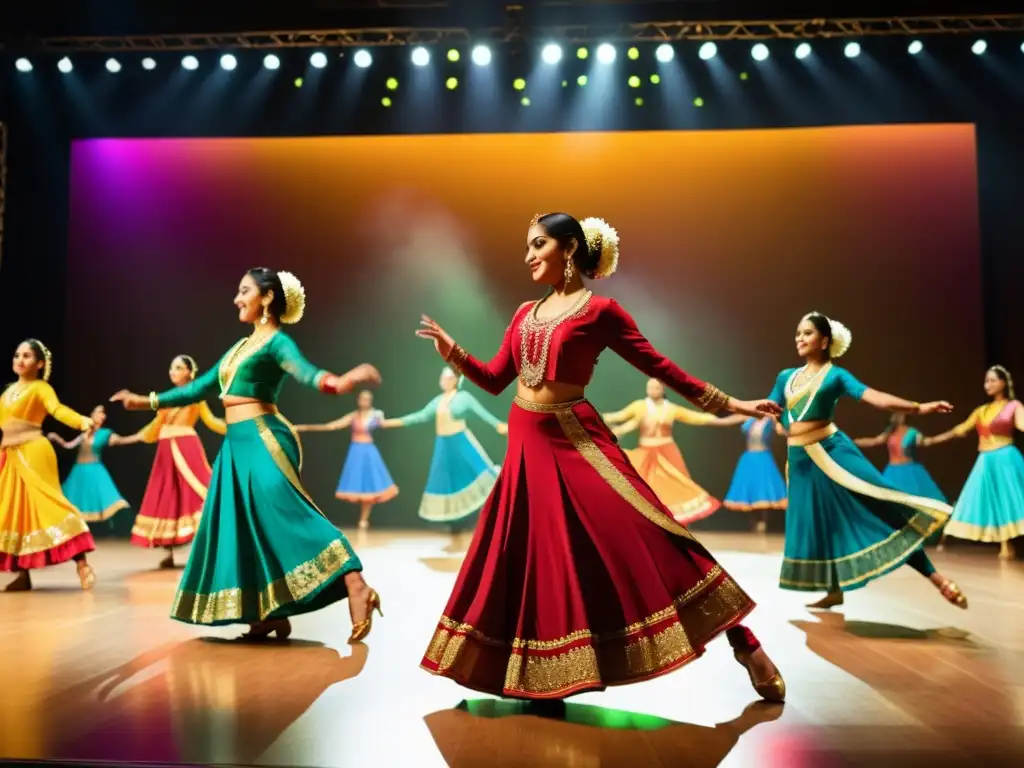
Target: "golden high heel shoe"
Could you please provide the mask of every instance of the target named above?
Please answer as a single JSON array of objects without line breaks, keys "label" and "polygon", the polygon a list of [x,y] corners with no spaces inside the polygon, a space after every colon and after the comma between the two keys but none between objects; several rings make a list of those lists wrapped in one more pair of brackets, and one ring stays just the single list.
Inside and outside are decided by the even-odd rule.
[{"label": "golden high heel shoe", "polygon": [[827,609],[838,606],[843,605],[844,601],[843,591],[836,592],[830,592],[824,597],[818,601],[807,605],[808,608],[815,609]]},{"label": "golden high heel shoe", "polygon": [[968,607],[968,601],[966,597],[957,585],[950,580],[945,580],[939,587],[940,592],[947,601],[959,608],[966,610]]},{"label": "golden high heel shoe", "polygon": [[96,578],[93,568],[86,562],[80,561],[77,565],[77,569],[82,590],[90,590],[94,586]]},{"label": "golden high heel shoe", "polygon": [[376,590],[371,588],[369,594],[367,605],[367,618],[354,623],[350,636],[348,640],[349,644],[353,644],[361,641],[367,637],[372,629],[373,617],[373,612],[375,609],[382,618],[383,616],[380,597]]},{"label": "golden high heel shoe", "polygon": [[749,663],[751,655],[734,650],[734,658],[747,670],[750,681],[756,693],[766,701],[774,703],[784,703],[786,692],[785,682],[778,670],[767,680],[759,683],[755,679],[753,671]]}]

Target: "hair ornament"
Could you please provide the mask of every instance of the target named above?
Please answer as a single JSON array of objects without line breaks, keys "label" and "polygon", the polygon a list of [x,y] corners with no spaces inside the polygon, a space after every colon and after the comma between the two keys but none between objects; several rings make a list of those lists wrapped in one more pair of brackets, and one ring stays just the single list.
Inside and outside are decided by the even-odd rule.
[{"label": "hair ornament", "polygon": [[42,380],[48,382],[52,372],[52,354],[48,347],[43,342],[38,339],[29,339],[30,343],[36,344],[42,352],[43,358],[43,368],[40,376]]},{"label": "hair ornament", "polygon": [[1009,400],[1016,400],[1015,394],[1013,378],[1007,368],[1001,365],[994,365],[988,370],[1002,374],[1005,378],[1006,382],[1006,394]]},{"label": "hair ornament", "polygon": [[190,378],[194,380],[196,377],[198,370],[198,365],[194,358],[186,354],[180,354],[178,357],[187,363],[190,368]]},{"label": "hair ornament", "polygon": [[304,313],[306,300],[304,287],[297,277],[289,271],[278,271],[277,275],[280,280],[285,300],[285,309],[279,319],[282,324],[296,324],[302,319]]},{"label": "hair ornament", "polygon": [[834,320],[823,314],[815,311],[808,314],[804,320],[816,315],[825,318],[829,325],[832,341],[828,350],[830,358],[835,359],[842,357],[849,349],[852,344],[852,333],[849,328],[839,321]]},{"label": "hair ornament", "polygon": [[603,279],[611,276],[617,269],[619,253],[619,236],[616,230],[602,219],[594,217],[583,219],[580,223],[586,238],[588,249],[592,255],[597,254],[597,264],[589,276],[593,279]]}]

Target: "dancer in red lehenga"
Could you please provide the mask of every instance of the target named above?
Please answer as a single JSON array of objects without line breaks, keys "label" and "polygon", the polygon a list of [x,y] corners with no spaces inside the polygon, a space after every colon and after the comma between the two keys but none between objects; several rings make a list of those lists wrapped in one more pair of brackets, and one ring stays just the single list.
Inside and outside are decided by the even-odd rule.
[{"label": "dancer in red lehenga", "polygon": [[724,631],[760,697],[781,702],[786,694],[783,680],[753,634],[739,623],[755,604],[657,498],[639,476],[594,407],[583,396],[599,355],[607,346],[648,376],[657,378],[706,411],[724,410],[755,416],[779,413],[775,403],[739,401],[692,377],[655,350],[620,304],[586,290],[580,275],[593,279],[610,276],[618,263],[618,236],[604,221],[555,213],[537,217],[529,229],[525,260],[535,282],[553,288],[543,300],[523,304],[516,313],[494,358],[486,364],[467,354],[432,320],[424,316],[418,336],[432,340],[440,355],[483,389],[497,395],[519,375],[517,395],[508,420],[508,449],[498,482],[485,504],[453,592],[421,665],[427,670],[482,692],[524,699],[560,699],[576,693],[645,680],[672,671],[702,654],[708,641]]}]

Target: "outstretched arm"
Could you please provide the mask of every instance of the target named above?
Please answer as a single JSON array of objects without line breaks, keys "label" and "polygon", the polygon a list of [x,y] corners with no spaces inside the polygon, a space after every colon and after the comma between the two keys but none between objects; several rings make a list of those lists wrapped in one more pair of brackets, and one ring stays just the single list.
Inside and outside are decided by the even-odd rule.
[{"label": "outstretched arm", "polygon": [[70,442],[65,440],[59,435],[56,433],[50,432],[47,436],[50,441],[55,443],[65,449],[73,449],[78,447],[84,438],[84,433],[81,433]]},{"label": "outstretched arm", "polygon": [[79,431],[87,431],[93,428],[93,420],[82,415],[61,403],[52,387],[47,382],[41,382],[39,391],[42,403],[49,415],[69,427]]},{"label": "outstretched arm", "polygon": [[920,445],[924,447],[929,447],[948,442],[954,439],[965,437],[973,432],[976,428],[979,416],[980,409],[976,409],[965,421],[949,430],[933,437],[926,437],[921,441]]},{"label": "outstretched arm", "polygon": [[227,427],[225,420],[218,417],[213,413],[206,400],[200,402],[199,411],[199,416],[205,426],[213,432],[220,435],[226,435]]},{"label": "outstretched arm", "polygon": [[748,417],[741,414],[736,414],[721,418],[709,413],[698,413],[682,406],[674,406],[673,415],[674,421],[692,426],[731,427],[743,424]]},{"label": "outstretched arm", "polygon": [[606,310],[602,313],[603,331],[606,345],[634,367],[651,377],[659,379],[666,385],[706,412],[716,412],[724,409],[749,416],[776,415],[782,411],[778,406],[768,401],[740,401],[725,394],[717,388],[687,373],[665,356],[656,350],[646,337],[641,333],[632,317],[616,301],[610,301]]},{"label": "outstretched arm", "polygon": [[461,391],[456,397],[464,398],[470,411],[497,431],[502,432],[503,423],[491,413],[469,392]]},{"label": "outstretched arm", "polygon": [[132,435],[126,436],[122,436],[118,434],[111,434],[108,445],[113,446],[124,446],[138,443],[143,441],[143,435],[141,431]]},{"label": "outstretched arm", "polygon": [[516,315],[506,330],[501,345],[496,353],[488,363],[484,363],[471,355],[454,341],[437,323],[425,315],[422,316],[420,329],[416,331],[416,335],[433,341],[436,349],[449,365],[489,393],[495,395],[499,394],[515,379],[516,373],[511,344],[512,332],[519,314],[518,310]]},{"label": "outstretched arm", "polygon": [[888,432],[884,432],[874,437],[857,438],[852,441],[858,446],[864,448],[871,448],[884,445],[888,438]]},{"label": "outstretched arm", "polygon": [[295,426],[296,431],[303,432],[324,432],[341,430],[349,427],[354,419],[355,412],[351,412],[337,419],[327,423],[321,424],[299,425]]},{"label": "outstretched arm", "polygon": [[380,383],[380,375],[376,368],[364,363],[339,376],[314,366],[303,354],[294,341],[285,334],[278,332],[270,342],[270,351],[282,369],[301,384],[318,390],[327,394],[342,394],[351,391],[354,387],[364,385],[375,385]]},{"label": "outstretched arm", "polygon": [[423,408],[418,411],[411,413],[399,418],[392,418],[383,420],[380,426],[386,429],[423,424],[433,420],[436,414],[442,395],[439,395],[434,398]]}]

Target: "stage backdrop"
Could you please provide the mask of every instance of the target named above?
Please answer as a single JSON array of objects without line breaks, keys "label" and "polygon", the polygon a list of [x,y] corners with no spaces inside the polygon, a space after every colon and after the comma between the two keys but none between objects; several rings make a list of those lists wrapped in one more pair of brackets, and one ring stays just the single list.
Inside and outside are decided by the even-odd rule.
[{"label": "stage backdrop", "polygon": [[[471,352],[488,359],[519,303],[541,296],[524,265],[526,229],[533,214],[555,211],[605,218],[620,231],[622,247],[619,273],[591,287],[622,302],[657,347],[685,368],[742,398],[764,397],[780,369],[794,365],[793,332],[802,314],[815,309],[845,321],[853,330],[853,347],[842,363],[869,385],[917,399],[950,398],[965,416],[982,398],[983,358],[975,136],[971,125],[896,125],[787,130],[351,137],[283,139],[89,140],[75,143],[72,156],[67,360],[63,400],[84,412],[122,386],[144,393],[167,386],[167,367],[175,353],[189,353],[206,368],[248,329],[238,325],[232,299],[245,268],[262,265],[294,271],[306,285],[308,304],[304,321],[288,330],[313,362],[339,373],[364,360],[378,365],[384,377],[375,402],[391,417],[417,410],[437,394],[442,363],[430,345],[413,336],[421,311],[431,315]],[[433,427],[378,433],[378,444],[402,492],[375,511],[377,525],[413,526],[432,453]],[[744,442],[740,431],[678,427],[676,433],[695,478],[715,494],[724,494]],[[306,435],[304,481],[332,520],[349,526],[357,512],[332,498],[349,441],[346,433]],[[609,352],[602,359],[587,395],[604,411],[643,396],[646,378]],[[329,398],[291,382],[280,405],[295,423],[334,419],[352,408],[353,396]],[[108,462],[126,497],[137,504],[147,478],[153,447],[111,448]],[[969,468],[974,446],[963,443],[925,454],[947,492],[956,493]],[[888,418],[864,406],[846,404],[838,419],[851,434],[878,433]],[[481,422],[470,426],[497,463],[503,458],[505,440]],[[515,386],[496,398],[466,384],[493,414],[505,417]],[[143,426],[148,414],[112,412],[110,425],[124,434]],[[724,528],[748,524],[738,514],[723,511],[702,525]],[[950,426],[952,417],[919,421],[926,433]],[[211,460],[221,439],[204,432]]]}]

